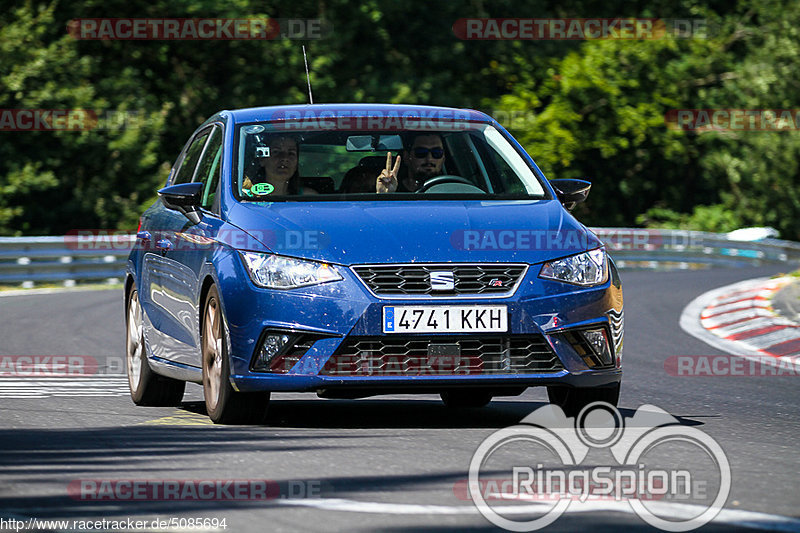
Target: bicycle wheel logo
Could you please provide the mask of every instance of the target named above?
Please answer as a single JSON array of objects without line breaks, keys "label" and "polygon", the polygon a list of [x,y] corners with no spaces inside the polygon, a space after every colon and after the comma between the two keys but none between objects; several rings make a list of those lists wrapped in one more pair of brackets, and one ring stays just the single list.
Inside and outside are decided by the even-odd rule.
[{"label": "bicycle wheel logo", "polygon": [[[684,426],[675,418],[656,406],[643,404],[630,418],[624,418],[616,408],[607,403],[596,402],[585,407],[576,418],[567,418],[559,407],[549,405],[534,411],[517,425],[496,431],[480,444],[470,463],[468,485],[469,494],[480,513],[493,524],[510,531],[534,531],[551,524],[572,507],[592,503],[610,506],[628,505],[644,521],[654,527],[671,532],[691,531],[711,521],[720,511],[728,498],[731,482],[730,465],[724,452],[717,442],[697,428]],[[604,456],[612,464],[599,464],[596,456]],[[682,512],[678,517],[674,512],[674,503],[680,503]]]}]

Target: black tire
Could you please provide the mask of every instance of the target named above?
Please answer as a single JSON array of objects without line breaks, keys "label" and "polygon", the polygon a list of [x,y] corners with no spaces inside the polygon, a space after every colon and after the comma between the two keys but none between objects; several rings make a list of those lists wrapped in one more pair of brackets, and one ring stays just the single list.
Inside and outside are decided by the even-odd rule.
[{"label": "black tire", "polygon": [[480,390],[475,390],[466,389],[441,392],[440,396],[445,405],[450,408],[478,408],[486,406],[491,402],[493,395],[487,392]]},{"label": "black tire", "polygon": [[126,371],[132,399],[135,404],[141,406],[176,406],[181,404],[185,389],[185,382],[156,374],[150,367],[147,360],[142,321],[142,311],[138,296],[138,291],[133,287],[128,295],[126,303]]},{"label": "black tire", "polygon": [[579,388],[559,385],[549,386],[547,388],[550,403],[558,406],[562,408],[566,415],[572,417],[577,416],[584,407],[594,402],[605,402],[610,404],[615,407],[618,405],[620,390],[620,383],[609,386],[585,388]]},{"label": "black tire", "polygon": [[201,345],[204,397],[208,415],[215,424],[260,424],[265,420],[271,393],[242,393],[234,390],[230,382],[230,362],[228,352],[225,322],[216,286],[211,286],[205,300],[201,317]]}]

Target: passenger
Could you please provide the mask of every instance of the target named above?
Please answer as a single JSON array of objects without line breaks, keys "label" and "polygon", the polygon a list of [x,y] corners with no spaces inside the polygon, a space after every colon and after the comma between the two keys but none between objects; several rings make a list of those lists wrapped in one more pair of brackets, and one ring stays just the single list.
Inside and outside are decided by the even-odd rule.
[{"label": "passenger", "polygon": [[444,161],[444,149],[441,137],[437,134],[420,133],[415,135],[409,146],[404,152],[407,170],[402,178],[399,178],[401,158],[399,154],[392,168],[391,152],[387,153],[386,168],[382,170],[376,181],[376,193],[396,192],[415,192],[421,188],[425,182],[434,177],[441,175]]},{"label": "passenger", "polygon": [[373,169],[363,166],[357,166],[352,168],[346,173],[342,183],[341,192],[346,194],[359,193],[369,193],[373,192],[373,188],[374,176]]},{"label": "passenger", "polygon": [[[254,195],[288,195],[319,194],[315,190],[308,187],[303,187],[298,172],[299,145],[294,138],[287,136],[279,136],[271,138],[263,145],[257,147],[256,158],[253,164],[245,170],[245,178],[242,185],[243,192],[249,196]],[[256,184],[266,184],[268,187],[261,187],[259,192],[251,191]]]}]

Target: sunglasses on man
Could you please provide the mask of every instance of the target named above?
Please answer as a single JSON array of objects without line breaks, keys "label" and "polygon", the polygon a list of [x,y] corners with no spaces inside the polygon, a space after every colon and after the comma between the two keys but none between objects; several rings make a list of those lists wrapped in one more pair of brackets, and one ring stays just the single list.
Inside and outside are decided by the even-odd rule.
[{"label": "sunglasses on man", "polygon": [[430,148],[418,147],[413,149],[413,154],[415,158],[419,159],[423,159],[427,157],[429,152],[434,159],[439,159],[444,156],[444,152],[443,148],[439,147]]}]

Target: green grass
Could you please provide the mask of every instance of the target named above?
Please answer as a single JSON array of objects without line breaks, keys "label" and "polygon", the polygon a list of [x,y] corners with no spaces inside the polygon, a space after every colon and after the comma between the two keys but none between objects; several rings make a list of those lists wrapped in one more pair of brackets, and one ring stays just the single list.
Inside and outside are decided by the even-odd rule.
[{"label": "green grass", "polygon": [[789,277],[800,278],[800,269],[797,270],[792,272],[786,273],[779,273],[772,276],[771,275],[771,279],[779,278],[784,277]]}]

